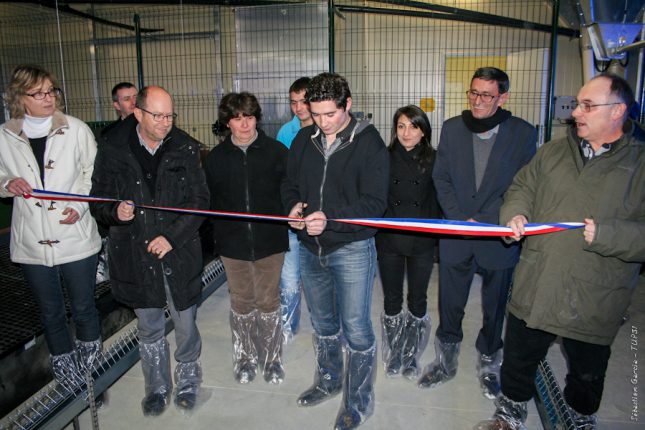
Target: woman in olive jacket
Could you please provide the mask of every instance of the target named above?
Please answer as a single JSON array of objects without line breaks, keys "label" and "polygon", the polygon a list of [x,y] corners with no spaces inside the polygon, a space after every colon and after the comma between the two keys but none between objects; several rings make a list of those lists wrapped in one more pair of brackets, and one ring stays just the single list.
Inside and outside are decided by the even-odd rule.
[{"label": "woman in olive jacket", "polygon": [[[430,325],[426,312],[427,304],[427,289],[433,266],[436,238],[427,234],[412,232],[395,233],[383,230],[377,236],[378,260],[384,295],[384,312],[381,319],[383,330],[383,353],[386,375],[394,376],[402,372],[407,379],[415,380],[418,373],[418,360],[427,342]],[[410,105],[398,109],[394,114],[390,147],[390,173],[388,205],[385,217],[394,218],[439,218],[439,209],[431,175],[436,152],[431,145],[431,127],[425,113],[418,106]],[[403,308],[403,283],[406,272],[408,289],[407,302],[407,313]]]}]

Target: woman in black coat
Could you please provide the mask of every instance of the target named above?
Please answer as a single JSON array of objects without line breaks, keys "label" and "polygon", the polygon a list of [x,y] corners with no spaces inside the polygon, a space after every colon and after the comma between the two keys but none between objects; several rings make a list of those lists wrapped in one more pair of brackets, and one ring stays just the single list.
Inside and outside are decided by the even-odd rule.
[{"label": "woman in black coat", "polygon": [[[282,332],[279,284],[284,255],[288,247],[287,224],[266,221],[214,218],[213,225],[216,248],[225,267],[231,302],[230,322],[233,345],[234,376],[239,383],[250,383],[255,377],[258,367],[263,371],[264,380],[277,385],[285,378],[281,359]],[[261,108],[255,96],[247,92],[227,94],[221,101],[218,111],[219,121],[227,126],[230,132],[224,141],[213,149],[208,156],[204,166],[208,186],[211,193],[211,206],[212,210],[279,215],[284,214],[280,194],[280,186],[286,173],[287,151],[286,147],[257,128],[257,124],[261,119]]]},{"label": "woman in black coat", "polygon": [[[431,235],[415,232],[395,232],[383,230],[377,235],[378,262],[384,295],[384,312],[381,319],[383,330],[383,357],[387,376],[394,376],[402,372],[408,379],[415,380],[418,374],[418,359],[423,351],[430,331],[430,322],[427,316],[427,289],[433,266],[436,238]],[[394,114],[390,147],[390,173],[388,207],[384,217],[393,218],[439,218],[439,208],[431,175],[436,153],[431,144],[431,126],[425,113],[418,106],[410,105],[398,109]],[[406,272],[408,285],[407,312],[403,307],[403,285]]]}]

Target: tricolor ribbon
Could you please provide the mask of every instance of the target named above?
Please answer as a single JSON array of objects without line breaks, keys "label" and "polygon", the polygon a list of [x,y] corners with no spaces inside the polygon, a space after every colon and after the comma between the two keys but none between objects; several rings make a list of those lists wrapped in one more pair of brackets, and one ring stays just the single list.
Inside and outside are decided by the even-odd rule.
[{"label": "tricolor ribbon", "polygon": [[[348,218],[344,219],[327,219],[332,221],[350,224],[389,229],[430,233],[472,236],[514,236],[511,228],[498,225],[474,222],[433,219],[401,218]],[[236,212],[218,211],[146,205],[138,205],[134,205],[140,208],[206,216],[218,216],[260,220],[279,221],[302,221],[302,218],[292,218],[285,216],[270,215]],[[44,200],[90,202],[120,202],[124,200],[49,191],[38,190],[34,189],[31,194],[25,194],[25,198],[31,197]],[[558,223],[529,223],[524,226],[526,235],[543,234],[584,227],[584,223],[576,222],[562,222]]]}]

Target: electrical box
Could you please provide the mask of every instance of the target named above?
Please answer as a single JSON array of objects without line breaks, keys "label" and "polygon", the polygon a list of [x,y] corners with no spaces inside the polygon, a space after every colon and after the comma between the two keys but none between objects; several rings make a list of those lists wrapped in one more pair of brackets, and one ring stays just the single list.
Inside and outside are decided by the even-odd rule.
[{"label": "electrical box", "polygon": [[563,121],[572,118],[572,113],[575,107],[575,100],[576,100],[574,96],[559,96],[555,97],[554,120],[559,120]]}]

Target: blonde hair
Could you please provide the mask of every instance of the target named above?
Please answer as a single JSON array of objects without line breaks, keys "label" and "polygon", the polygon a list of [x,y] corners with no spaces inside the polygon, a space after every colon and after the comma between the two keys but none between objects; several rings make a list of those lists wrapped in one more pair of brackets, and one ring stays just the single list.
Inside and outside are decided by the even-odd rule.
[{"label": "blonde hair", "polygon": [[[9,109],[11,118],[24,118],[25,112],[23,98],[29,90],[41,84],[46,80],[49,79],[54,87],[58,87],[58,83],[51,73],[39,66],[35,65],[19,65],[13,70],[10,82],[5,95],[5,101]],[[62,98],[59,94],[56,98],[56,109],[62,110],[63,106],[63,102]]]}]

